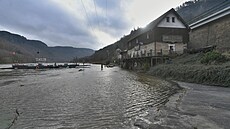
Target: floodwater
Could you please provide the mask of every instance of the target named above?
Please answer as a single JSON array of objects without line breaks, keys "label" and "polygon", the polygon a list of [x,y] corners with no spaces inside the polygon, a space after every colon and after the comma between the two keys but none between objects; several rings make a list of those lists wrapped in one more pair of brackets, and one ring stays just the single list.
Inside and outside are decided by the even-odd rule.
[{"label": "floodwater", "polygon": [[[101,71],[100,65],[93,65],[89,68],[85,68],[83,72],[76,68],[72,69],[61,69],[39,70],[0,70],[0,128],[6,129],[11,125],[10,129],[77,129],[101,128],[124,129],[135,129],[134,123],[136,119],[144,118],[149,115],[148,112],[162,106],[175,91],[176,93],[177,87],[172,86],[167,82],[154,78],[150,78],[127,71],[123,70],[118,67],[110,68],[105,68]],[[17,117],[16,109],[20,115]]]}]

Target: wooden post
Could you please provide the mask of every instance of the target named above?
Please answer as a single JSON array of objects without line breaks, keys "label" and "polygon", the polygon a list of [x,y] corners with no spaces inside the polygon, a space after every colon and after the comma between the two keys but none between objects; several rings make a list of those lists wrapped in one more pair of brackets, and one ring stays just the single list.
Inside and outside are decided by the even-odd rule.
[{"label": "wooden post", "polygon": [[156,46],[157,48],[156,42],[155,40],[155,65],[157,65],[157,49]]},{"label": "wooden post", "polygon": [[161,57],[162,65],[164,63],[163,52],[162,48],[161,50]]},{"label": "wooden post", "polygon": [[153,58],[151,56],[150,60],[151,58],[151,68],[153,65]]}]

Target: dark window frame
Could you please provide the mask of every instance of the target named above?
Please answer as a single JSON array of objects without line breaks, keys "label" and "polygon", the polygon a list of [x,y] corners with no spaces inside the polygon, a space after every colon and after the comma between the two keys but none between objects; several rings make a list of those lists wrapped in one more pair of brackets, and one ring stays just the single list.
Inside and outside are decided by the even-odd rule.
[{"label": "dark window frame", "polygon": [[172,22],[175,23],[175,17],[172,17]]},{"label": "dark window frame", "polygon": [[170,22],[170,17],[166,17],[166,22]]},{"label": "dark window frame", "polygon": [[136,43],[139,43],[138,37],[136,40]]},{"label": "dark window frame", "polygon": [[146,39],[149,39],[150,37],[148,32],[146,35]]}]

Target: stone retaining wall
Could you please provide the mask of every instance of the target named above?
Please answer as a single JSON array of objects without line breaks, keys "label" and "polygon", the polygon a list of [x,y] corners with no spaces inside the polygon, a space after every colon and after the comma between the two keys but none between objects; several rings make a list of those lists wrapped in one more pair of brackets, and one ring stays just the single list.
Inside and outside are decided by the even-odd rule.
[{"label": "stone retaining wall", "polygon": [[230,50],[230,15],[229,15],[220,19],[204,25],[200,27],[194,29],[190,31],[190,43],[188,44],[188,48],[191,49],[195,49],[203,47],[212,45],[216,45],[218,50],[223,51]]}]

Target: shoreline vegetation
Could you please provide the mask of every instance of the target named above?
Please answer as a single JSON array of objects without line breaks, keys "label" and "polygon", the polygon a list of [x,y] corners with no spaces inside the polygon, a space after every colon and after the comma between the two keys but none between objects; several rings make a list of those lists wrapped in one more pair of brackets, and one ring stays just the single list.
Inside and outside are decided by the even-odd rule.
[{"label": "shoreline vegetation", "polygon": [[172,60],[170,64],[160,64],[150,68],[147,72],[147,74],[154,76],[163,78],[165,79],[174,80],[192,83],[202,84],[209,85],[218,86],[229,87],[230,85],[230,62],[227,55],[226,54],[222,54],[214,50],[206,53],[186,54],[177,57]]}]

